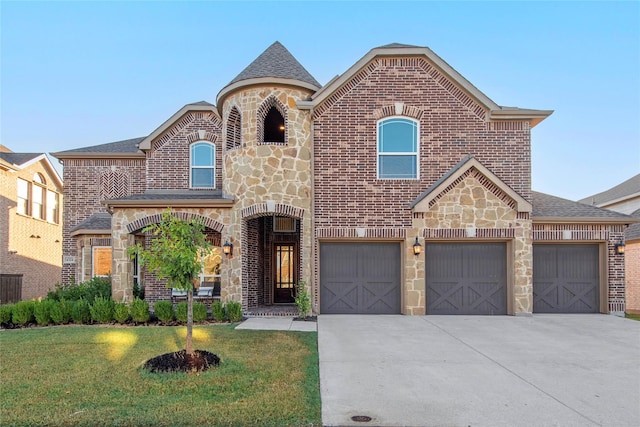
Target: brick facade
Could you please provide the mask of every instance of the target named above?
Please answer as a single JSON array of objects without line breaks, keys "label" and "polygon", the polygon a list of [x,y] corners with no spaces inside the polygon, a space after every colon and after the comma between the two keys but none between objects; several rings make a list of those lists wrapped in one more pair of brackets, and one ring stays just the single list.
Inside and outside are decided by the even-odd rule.
[{"label": "brick facade", "polygon": [[[279,241],[295,241],[297,279],[306,281],[316,313],[320,308],[319,246],[322,241],[388,241],[400,244],[403,265],[401,283],[402,314],[425,314],[425,256],[413,256],[413,243],[487,241],[504,242],[508,252],[508,314],[530,314],[533,309],[532,245],[537,242],[565,242],[570,231],[570,241],[597,243],[602,246],[601,264],[605,269],[601,286],[608,304],[604,312],[624,311],[624,258],[614,254],[614,245],[621,237],[623,223],[592,224],[566,219],[556,224],[537,224],[532,212],[530,129],[552,112],[499,107],[427,49],[397,46],[375,49],[342,76],[315,92],[309,79],[299,81],[300,69],[290,80],[259,75],[251,66],[221,91],[219,107],[206,103],[189,104],[141,142],[128,159],[102,156],[65,159],[65,180],[69,183],[65,214],[64,254],[77,256],[89,236],[71,236],[70,229],[105,208],[111,213],[111,228],[101,237],[110,239],[113,250],[112,286],[115,299],[128,300],[132,297],[132,267],[125,250],[139,238],[142,225],[157,218],[167,206],[173,206],[177,215],[198,216],[208,221],[218,246],[227,241],[233,245],[233,255],[222,260],[222,300],[240,301],[245,311],[274,303],[274,245]],[[392,117],[408,118],[418,124],[418,177],[414,179],[378,179],[377,122]],[[205,140],[215,145],[215,189],[190,189],[190,144]],[[150,302],[168,298],[171,292],[150,274],[145,274],[146,296]],[[274,217],[294,218],[298,229],[288,235],[273,231]],[[267,116],[280,120],[282,134],[270,142],[266,136]],[[64,266],[63,279],[68,279],[80,272],[78,262]],[[431,190],[430,200],[419,201]]]},{"label": "brick facade", "polygon": [[635,240],[631,241],[627,241],[625,255],[626,261],[625,265],[626,293],[626,311],[630,313],[640,314],[640,240]]},{"label": "brick facade", "polygon": [[[22,274],[22,299],[26,300],[43,297],[60,282],[62,259],[62,240],[63,220],[61,212],[64,200],[62,194],[63,188],[46,160],[41,160],[21,168],[11,171],[0,168],[0,185],[2,192],[0,199],[0,254],[0,274]],[[40,174],[46,183],[41,187],[59,194],[58,219],[59,223],[53,223],[47,220],[37,219],[30,214],[24,215],[17,213],[16,203],[17,199],[17,179],[20,178],[33,184],[35,173]]]}]

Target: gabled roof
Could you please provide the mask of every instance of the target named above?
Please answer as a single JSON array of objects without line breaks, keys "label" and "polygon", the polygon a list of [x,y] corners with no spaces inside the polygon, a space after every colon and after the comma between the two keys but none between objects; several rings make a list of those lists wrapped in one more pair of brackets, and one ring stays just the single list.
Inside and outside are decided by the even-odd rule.
[{"label": "gabled roof", "polygon": [[322,86],[297,60],[280,42],[276,41],[270,46],[218,93],[217,100],[218,105],[222,105],[224,98],[231,92],[240,87],[258,84],[273,83],[297,86],[303,87],[315,91]]},{"label": "gabled roof", "polygon": [[616,202],[624,201],[624,200],[640,196],[640,174],[637,174],[629,179],[607,190],[579,200],[579,202],[592,205],[599,206],[607,205]]},{"label": "gabled roof", "polygon": [[532,191],[533,210],[532,215],[533,222],[580,222],[603,223],[616,223],[629,224],[637,221],[630,216],[606,209],[593,206],[561,198],[543,193]]},{"label": "gabled roof", "polygon": [[151,143],[183,116],[190,111],[209,111],[215,113],[218,117],[218,111],[214,105],[205,101],[199,101],[191,104],[187,104],[174,114],[139,143],[139,150],[151,150]]},{"label": "gabled roof", "polygon": [[50,176],[54,179],[59,187],[63,187],[62,179],[56,169],[51,163],[49,159],[45,153],[24,153],[0,152],[0,163],[5,165],[10,169],[17,171],[25,168],[40,161],[44,163],[45,167],[49,172]]},{"label": "gabled roof", "polygon": [[83,234],[111,234],[111,214],[104,212],[96,213],[91,216],[70,229],[71,236]]},{"label": "gabled roof", "polygon": [[38,157],[43,155],[43,153],[24,153],[4,152],[0,152],[0,159],[4,160],[8,163],[14,165],[19,166],[33,160]]},{"label": "gabled roof", "polygon": [[[628,241],[636,240],[640,240],[640,222],[639,222],[629,226],[625,231],[625,240]],[[640,221],[640,208],[629,215],[630,216],[639,220]]]},{"label": "gabled roof", "polygon": [[410,204],[410,208],[417,212],[428,212],[430,201],[436,198],[469,169],[474,168],[492,182],[511,198],[516,204],[516,208],[518,212],[531,212],[532,208],[530,203],[513,190],[482,164],[473,156],[470,154],[465,157],[444,175],[436,181],[425,191],[421,194]]},{"label": "gabled roof", "polygon": [[133,155],[137,157],[145,155],[138,149],[139,143],[143,141],[144,137],[130,139],[97,145],[68,150],[55,153],[52,153],[53,156],[60,159],[72,158],[101,157],[129,157]]},{"label": "gabled roof", "polygon": [[523,109],[515,107],[506,107],[498,105],[484,94],[436,54],[427,47],[420,47],[395,43],[375,48],[370,51],[343,74],[335,78],[313,95],[311,101],[298,101],[298,107],[302,109],[311,109],[318,106],[346,84],[374,59],[378,57],[393,56],[417,56],[425,57],[427,61],[438,69],[463,91],[488,110],[487,120],[528,120],[532,128],[554,112],[550,110]]}]

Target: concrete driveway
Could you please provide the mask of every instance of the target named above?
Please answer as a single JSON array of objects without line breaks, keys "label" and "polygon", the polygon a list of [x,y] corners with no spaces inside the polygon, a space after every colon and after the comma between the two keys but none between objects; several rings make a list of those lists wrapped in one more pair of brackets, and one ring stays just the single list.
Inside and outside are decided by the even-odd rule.
[{"label": "concrete driveway", "polygon": [[[388,316],[321,315],[318,320],[318,334],[323,425],[328,426],[631,426],[640,426],[640,322],[607,315],[535,315],[531,317],[483,316]],[[370,422],[352,421],[353,416],[371,417]]]}]

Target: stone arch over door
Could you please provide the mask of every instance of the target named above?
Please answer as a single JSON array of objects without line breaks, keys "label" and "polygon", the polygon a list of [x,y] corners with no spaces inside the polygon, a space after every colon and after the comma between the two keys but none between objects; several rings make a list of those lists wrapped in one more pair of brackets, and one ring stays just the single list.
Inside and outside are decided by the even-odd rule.
[{"label": "stone arch over door", "polygon": [[[263,305],[271,305],[276,303],[271,281],[273,277],[272,264],[272,248],[280,243],[289,242],[295,246],[296,255],[295,268],[298,279],[302,278],[302,268],[304,261],[302,255],[302,245],[304,233],[303,225],[304,209],[269,201],[268,202],[252,205],[242,210],[242,305],[245,312]],[[289,233],[274,233],[274,217],[282,217],[295,219],[295,230]]]},{"label": "stone arch over door", "polygon": [[[145,293],[145,300],[149,302],[152,309],[156,301],[171,299],[171,290],[166,287],[166,282],[156,278],[154,274],[144,270],[139,271],[135,271],[137,263],[130,261],[128,258],[122,261],[127,265],[123,270],[130,269],[129,273],[121,286],[129,287],[133,280],[139,280],[139,283],[144,283]],[[218,252],[221,252],[223,224],[218,221],[196,213],[178,211],[170,213],[172,216],[187,221],[194,219],[201,219],[205,227],[204,232],[207,240],[213,246],[219,248]],[[162,220],[163,212],[155,214],[149,215],[131,222],[125,226],[127,237],[128,245],[138,242],[145,244],[146,236],[138,234],[149,225],[158,223]],[[216,278],[203,276],[201,280],[215,282]]]}]

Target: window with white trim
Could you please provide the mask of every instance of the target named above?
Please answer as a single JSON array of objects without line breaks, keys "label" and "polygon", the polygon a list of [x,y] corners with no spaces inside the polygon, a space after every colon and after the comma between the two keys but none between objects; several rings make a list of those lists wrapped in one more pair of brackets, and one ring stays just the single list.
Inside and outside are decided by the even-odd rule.
[{"label": "window with white trim", "polygon": [[45,183],[44,179],[38,172],[34,176],[32,190],[32,204],[31,213],[32,217],[39,219],[45,219],[44,203]]},{"label": "window with white trim", "polygon": [[215,188],[215,145],[211,143],[202,141],[192,144],[190,150],[190,184],[191,188]]},{"label": "window with white trim", "polygon": [[28,215],[29,213],[30,199],[29,201],[30,185],[28,181],[18,178],[17,181],[17,212],[24,215]]},{"label": "window with white trim", "polygon": [[417,121],[403,117],[392,117],[378,121],[377,150],[377,170],[379,179],[419,179],[419,174],[418,166],[419,162],[419,127]]},{"label": "window with white trim", "polygon": [[92,249],[92,277],[103,277],[111,275],[112,259],[112,248],[108,246],[94,246]]},{"label": "window with white trim", "polygon": [[59,194],[51,190],[47,190],[46,207],[46,217],[47,221],[52,223],[59,224]]}]

